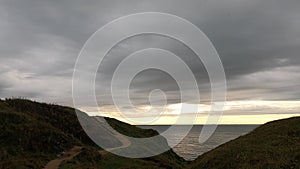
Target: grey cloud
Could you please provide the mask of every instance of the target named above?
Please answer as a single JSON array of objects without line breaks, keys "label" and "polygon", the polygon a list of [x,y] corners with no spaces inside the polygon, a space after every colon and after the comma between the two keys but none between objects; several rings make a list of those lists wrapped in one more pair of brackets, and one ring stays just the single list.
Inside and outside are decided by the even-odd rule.
[{"label": "grey cloud", "polygon": [[[216,48],[224,65],[229,87],[228,100],[258,99],[269,100],[300,100],[298,89],[300,78],[289,76],[295,74],[293,69],[278,70],[277,68],[299,67],[300,37],[299,11],[300,1],[296,0],[283,1],[279,0],[231,0],[219,1],[215,0],[165,1],[137,1],[125,2],[120,0],[116,1],[72,1],[68,0],[60,1],[34,1],[30,0],[18,1],[12,0],[0,2],[0,36],[2,40],[0,44],[0,72],[2,77],[3,73],[16,71],[24,73],[29,76],[18,81],[0,80],[0,97],[9,97],[9,95],[24,95],[28,97],[47,101],[47,97],[52,101],[56,99],[65,104],[71,105],[71,96],[70,92],[72,73],[76,58],[82,46],[92,33],[111,20],[130,13],[150,11],[166,12],[183,17],[195,24],[208,36]],[[210,92],[209,80],[204,66],[188,48],[175,40],[155,35],[145,35],[131,38],[120,43],[109,53],[99,69],[97,80],[97,94],[101,103],[106,106],[112,104],[109,93],[111,76],[114,70],[124,57],[137,50],[149,47],[162,48],[171,51],[181,57],[189,66],[195,75],[200,86],[201,99],[209,102]],[[180,101],[178,97],[178,88],[172,79],[161,73],[150,71],[136,77],[131,86],[130,91],[134,104],[141,105],[147,104],[147,96],[150,90],[156,88],[162,88],[168,96],[169,103],[176,103]],[[252,75],[260,72],[274,72],[273,76],[266,74],[271,78],[267,79],[260,76],[250,79]],[[24,88],[16,84],[21,82],[33,84]],[[49,84],[51,84],[51,92],[45,92]],[[32,83],[43,79],[44,83],[37,84]],[[276,75],[286,77],[283,79],[277,79]]]}]

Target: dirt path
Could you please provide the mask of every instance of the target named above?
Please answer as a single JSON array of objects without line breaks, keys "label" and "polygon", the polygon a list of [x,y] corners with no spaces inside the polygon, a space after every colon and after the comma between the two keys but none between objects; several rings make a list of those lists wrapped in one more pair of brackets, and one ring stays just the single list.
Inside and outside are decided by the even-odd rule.
[{"label": "dirt path", "polygon": [[121,146],[107,149],[105,150],[101,150],[98,152],[102,155],[104,155],[111,151],[115,150],[129,147],[131,144],[130,140],[129,140],[125,137],[119,134],[118,135],[114,135],[122,144]]},{"label": "dirt path", "polygon": [[[99,118],[97,119],[101,126],[102,127],[107,129],[107,131],[108,131],[122,143],[122,145],[118,147],[110,148],[106,150],[101,150],[98,152],[102,155],[104,155],[111,151],[115,150],[129,147],[131,144],[130,140],[129,140],[125,137],[119,133],[113,130],[108,129],[111,127],[106,123],[104,123],[104,119],[103,118]],[[83,147],[78,146],[74,146],[72,149],[66,152],[60,157],[51,161],[46,165],[44,169],[58,169],[60,164],[64,161],[73,159],[73,158],[81,152],[82,148]]]},{"label": "dirt path", "polygon": [[102,155],[104,155],[111,151],[115,150],[129,147],[131,145],[131,141],[129,140],[125,137],[113,129],[111,127],[105,120],[106,119],[102,118],[96,117],[97,120],[103,129],[104,129],[113,136],[119,140],[122,144],[121,146],[117,147],[110,148],[105,150],[101,150],[98,152]]},{"label": "dirt path", "polygon": [[66,160],[70,160],[72,159],[81,152],[82,148],[83,147],[78,146],[74,146],[72,149],[66,152],[60,157],[56,159],[51,161],[46,165],[44,169],[58,169],[60,164],[64,161]]},{"label": "dirt path", "polygon": [[[74,146],[72,149],[66,152],[60,157],[51,161],[46,165],[44,169],[59,169],[59,165],[64,161],[73,159],[73,158],[81,152],[82,148],[81,146]],[[130,140],[129,140],[125,137],[119,134],[115,134],[117,135],[113,135],[123,144],[121,146],[107,149],[108,150],[101,150],[98,152],[102,155],[104,155],[110,152],[111,151],[115,150],[129,147],[131,144]]]}]

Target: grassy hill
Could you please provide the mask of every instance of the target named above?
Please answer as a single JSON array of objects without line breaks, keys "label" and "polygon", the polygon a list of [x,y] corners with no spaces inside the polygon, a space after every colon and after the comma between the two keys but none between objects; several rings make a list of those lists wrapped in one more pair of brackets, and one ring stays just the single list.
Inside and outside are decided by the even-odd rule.
[{"label": "grassy hill", "polygon": [[192,162],[188,168],[207,169],[300,169],[300,117],[294,117],[296,118],[291,118],[267,123],[257,128],[253,131],[246,135],[224,144],[213,150],[202,155]]},{"label": "grassy hill", "polygon": [[[56,158],[56,155],[65,150],[70,149],[73,145],[88,144],[92,144],[92,143],[82,130],[76,127],[70,129],[66,126],[61,125],[64,121],[67,124],[76,122],[71,118],[74,117],[69,109],[62,107],[44,104],[40,104],[25,100],[9,100],[0,102],[0,127],[1,131],[0,136],[0,168],[41,168],[45,163],[51,159]],[[62,114],[61,118],[54,118],[53,116],[59,115]],[[77,135],[83,135],[80,137],[76,138]],[[68,130],[71,131],[64,132]]]},{"label": "grassy hill", "polygon": [[[20,99],[9,99],[0,101],[0,169],[30,169],[28,168],[38,169],[42,168],[50,161],[57,158],[61,152],[69,150],[75,146],[79,146],[83,147],[81,152],[72,159],[61,163],[59,168],[64,169],[76,169],[87,168],[91,169],[104,168],[179,168],[216,169],[300,169],[300,117],[281,120],[267,123],[257,128],[248,134],[224,144],[213,150],[202,155],[192,162],[186,162],[171,150],[160,155],[149,158],[141,159],[133,159],[121,157],[110,153],[103,155],[99,155],[100,148],[92,142],[80,126],[74,109],[72,108]],[[129,136],[143,138],[159,134],[153,130],[146,130],[109,118],[105,118],[110,125],[119,132]],[[82,112],[82,115],[94,125],[95,118],[91,118]],[[105,136],[103,141],[110,141],[116,144],[118,140],[105,140]],[[163,145],[167,144],[164,139]]]},{"label": "grassy hill", "polygon": [[[8,168],[13,169],[42,168],[51,160],[56,159],[59,154],[70,149],[75,146],[80,146],[84,147],[82,152],[72,160],[62,163],[60,168],[135,168],[138,166],[145,168],[182,168],[184,164],[184,160],[171,151],[165,153],[154,157],[143,159],[132,159],[120,157],[109,153],[102,156],[98,153],[99,147],[94,144],[82,129],[79,123],[74,109],[56,105],[42,103],[21,99],[9,99],[5,100],[0,100],[0,169]],[[121,122],[110,118],[106,118],[109,124],[122,133],[136,137],[147,137],[159,134],[155,130],[144,130]],[[109,140],[114,142],[117,140]]]}]

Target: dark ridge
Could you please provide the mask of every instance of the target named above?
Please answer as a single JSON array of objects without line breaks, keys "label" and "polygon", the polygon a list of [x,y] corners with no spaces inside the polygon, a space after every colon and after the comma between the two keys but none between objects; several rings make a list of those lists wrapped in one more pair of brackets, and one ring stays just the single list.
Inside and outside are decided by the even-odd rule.
[{"label": "dark ridge", "polygon": [[[38,169],[42,168],[50,161],[57,158],[59,154],[70,149],[75,146],[83,146],[83,151],[75,158],[61,164],[60,168],[118,168],[122,167],[133,168],[182,168],[184,165],[184,160],[178,156],[171,150],[167,152],[157,156],[145,159],[131,159],[117,156],[110,153],[106,155],[101,156],[98,152],[101,148],[96,145],[87,135],[82,128],[76,116],[75,109],[54,104],[40,103],[29,100],[17,98],[13,99],[0,100],[0,169],[18,169],[20,168],[25,169],[29,168]],[[117,130],[133,137],[148,137],[158,134],[153,130],[144,130],[134,126],[118,121],[114,119],[106,118],[109,124]],[[78,111],[79,115],[84,116],[88,122],[95,122],[94,117],[89,117],[85,113]],[[91,125],[97,125],[96,122]],[[116,140],[107,140],[113,142]]]},{"label": "dark ridge", "polygon": [[[110,153],[103,155],[97,154],[100,149],[86,134],[80,125],[75,112],[75,109],[53,104],[39,103],[33,100],[19,99],[12,99],[0,100],[0,169],[25,169],[29,168],[38,169],[43,168],[49,161],[57,158],[59,154],[78,145],[83,147],[83,151],[71,160],[63,162],[60,167],[61,169],[74,168],[113,168],[176,168],[223,169],[300,169],[300,117],[296,117],[267,123],[257,128],[248,134],[231,141],[220,146],[213,150],[202,155],[192,162],[187,162],[171,150],[159,155],[150,158],[140,159],[133,159],[120,157]],[[105,118],[108,123],[119,132],[126,135],[139,138],[155,136],[157,132],[151,129],[143,129],[109,118]],[[90,117],[85,113],[78,111],[79,115],[85,118],[93,126],[98,124],[95,117]],[[166,140],[162,140],[162,144],[167,145]],[[105,140],[104,136],[104,141],[113,142],[116,140]]]},{"label": "dark ridge", "polygon": [[205,169],[209,168],[219,169],[223,168],[224,169],[300,169],[300,117],[294,117],[292,118],[269,122],[257,128],[248,134],[226,143],[211,151],[206,153],[194,160],[189,168],[194,168]]}]

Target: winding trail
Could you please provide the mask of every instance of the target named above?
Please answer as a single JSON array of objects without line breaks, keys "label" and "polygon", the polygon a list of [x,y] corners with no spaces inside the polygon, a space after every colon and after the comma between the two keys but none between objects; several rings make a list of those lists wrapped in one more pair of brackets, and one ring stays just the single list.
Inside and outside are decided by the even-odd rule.
[{"label": "winding trail", "polygon": [[72,149],[66,152],[60,157],[51,161],[46,165],[44,169],[58,169],[60,164],[64,161],[66,160],[70,160],[72,159],[81,152],[82,148],[81,146],[74,146]]},{"label": "winding trail", "polygon": [[110,133],[112,135],[120,141],[122,145],[118,147],[108,148],[105,150],[101,150],[98,152],[102,155],[104,155],[111,151],[118,150],[116,149],[121,149],[129,147],[131,145],[131,141],[129,140],[121,134],[116,131],[113,129],[111,127],[105,120],[106,119],[102,118],[96,117],[97,120],[100,124],[102,128],[106,130],[106,132]]},{"label": "winding trail", "polygon": [[[131,145],[131,141],[119,133],[114,130],[111,130],[111,126],[108,125],[110,124],[104,123],[104,122],[102,118],[97,118],[97,120],[100,124],[102,128],[103,128],[109,132],[122,143],[122,145],[118,147],[109,148],[105,150],[103,150],[97,151],[102,155],[104,155],[112,151],[129,147]],[[68,160],[72,160],[74,157],[80,153],[83,147],[81,146],[74,146],[72,149],[66,152],[60,157],[51,161],[46,165],[44,169],[59,169],[59,165],[64,161]]]},{"label": "winding trail", "polygon": [[102,155],[104,155],[110,152],[111,151],[119,149],[121,149],[129,147],[131,144],[130,140],[129,140],[125,137],[121,136],[123,135],[117,134],[119,135],[114,135],[122,144],[121,146],[117,147],[109,148],[105,150],[101,150],[98,152]]}]

